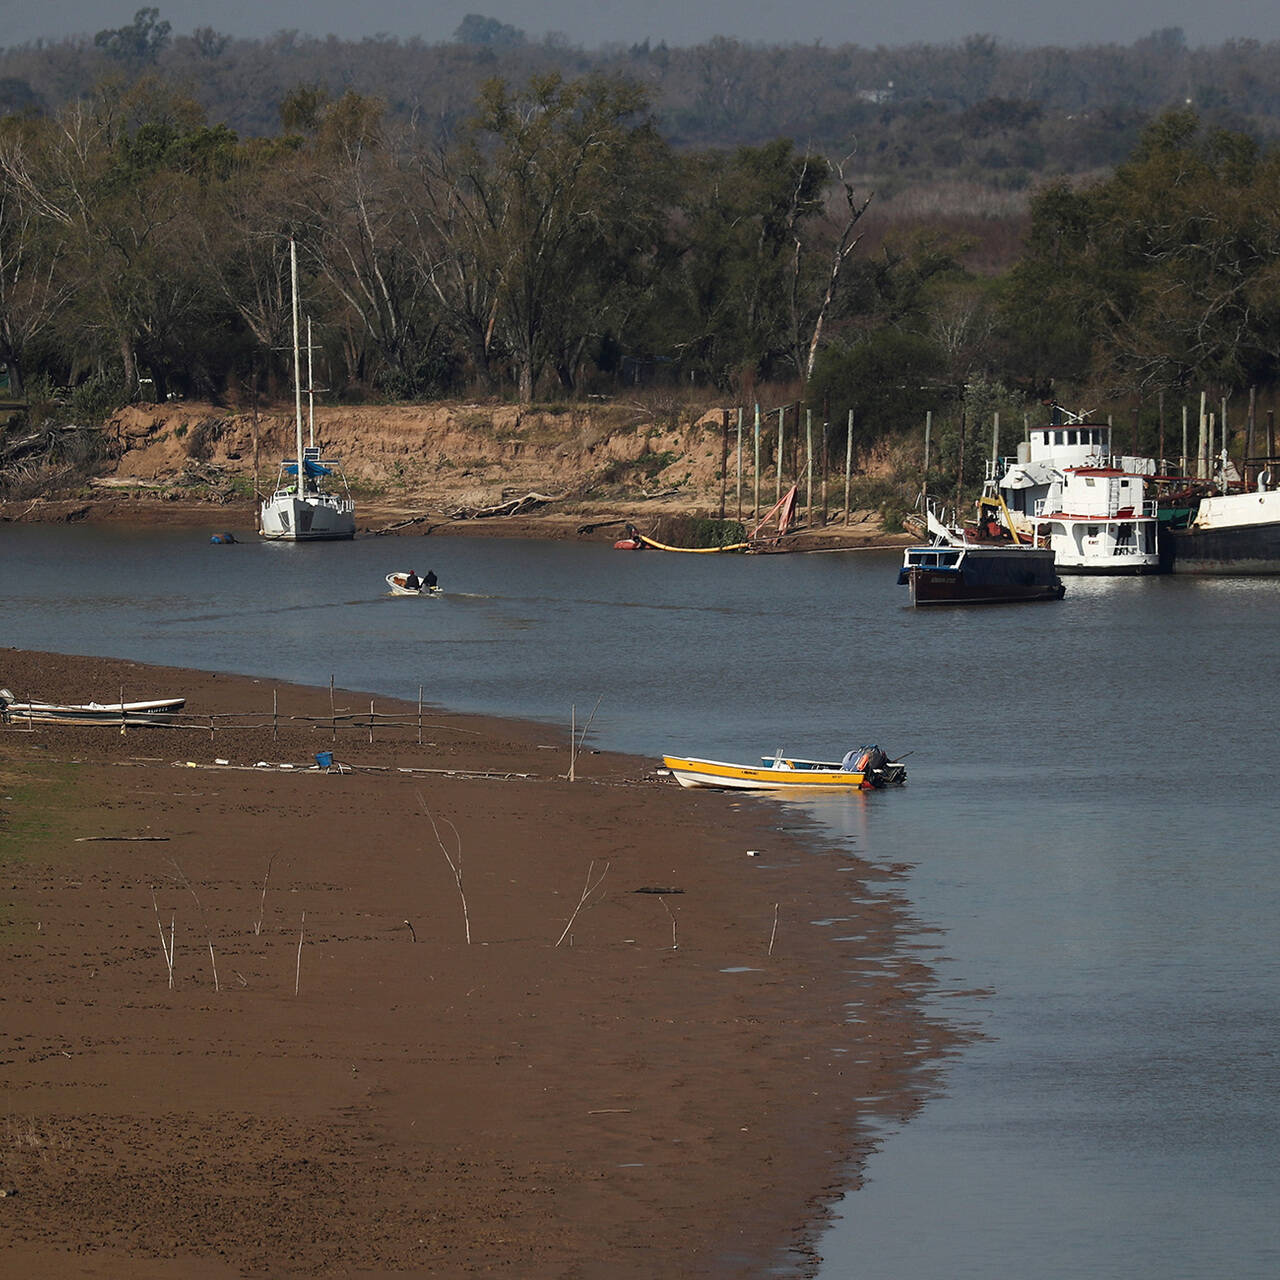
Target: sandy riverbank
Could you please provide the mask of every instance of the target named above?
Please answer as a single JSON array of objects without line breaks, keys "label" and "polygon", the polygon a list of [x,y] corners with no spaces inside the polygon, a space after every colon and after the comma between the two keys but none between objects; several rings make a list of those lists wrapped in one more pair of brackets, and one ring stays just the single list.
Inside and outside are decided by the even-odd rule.
[{"label": "sandy riverbank", "polygon": [[[521,538],[612,543],[621,536],[626,523],[637,523],[642,530],[652,530],[665,515],[691,515],[700,510],[672,502],[643,505],[614,503],[570,514],[549,510],[482,518],[454,519],[439,510],[398,499],[361,500],[357,509],[357,537],[382,536],[411,539],[433,537]],[[250,503],[221,504],[191,500],[168,501],[97,495],[91,498],[64,498],[0,502],[0,523],[47,524],[124,524],[141,528],[199,529],[211,534],[228,531],[241,541],[257,540],[256,508]],[[886,534],[878,515],[860,511],[846,524],[836,515],[828,524],[796,528],[776,548],[785,552],[898,549],[913,542],[909,534]]]},{"label": "sandy riverbank", "polygon": [[[750,430],[738,458],[738,437],[724,435],[722,408],[656,417],[639,404],[533,410],[508,405],[441,403],[422,405],[316,406],[316,437],[341,460],[356,495],[358,537],[386,533],[404,537],[457,535],[615,541],[628,521],[652,535],[666,518],[724,516],[754,528],[782,492],[767,431],[758,484]],[[257,504],[252,494],[271,491],[279,458],[293,450],[293,405],[277,405],[260,413],[193,401],[157,406],[137,405],[121,410],[106,426],[108,453],[96,474],[71,488],[0,502],[0,522],[106,522],[198,528],[256,537]],[[804,498],[784,548],[795,551],[900,546],[910,539],[887,531],[880,511],[853,509],[845,520],[843,478],[806,473],[803,452],[792,457],[788,477],[801,480]],[[892,475],[901,461],[878,455],[863,459],[859,474]]]},{"label": "sandy riverbank", "polygon": [[[928,1084],[927,1064],[954,1041],[916,1007],[929,972],[899,944],[905,914],[886,871],[804,842],[794,814],[765,802],[680,791],[639,758],[583,755],[569,783],[567,745],[548,728],[428,711],[419,732],[416,710],[376,700],[404,723],[331,729],[329,692],[120,662],[2,651],[0,682],[22,696],[75,701],[186,695],[189,728],[0,728],[0,940],[5,1100],[0,1247],[14,1273],[33,1277],[393,1274],[551,1277],[758,1277],[779,1257],[804,1274],[828,1204],[857,1179],[875,1117],[910,1115]],[[338,693],[337,708],[367,718],[369,695]],[[210,741],[209,716],[254,712]],[[176,938],[171,990],[158,925]],[[325,749],[348,769],[305,769]],[[867,803],[910,803],[909,789]]]}]

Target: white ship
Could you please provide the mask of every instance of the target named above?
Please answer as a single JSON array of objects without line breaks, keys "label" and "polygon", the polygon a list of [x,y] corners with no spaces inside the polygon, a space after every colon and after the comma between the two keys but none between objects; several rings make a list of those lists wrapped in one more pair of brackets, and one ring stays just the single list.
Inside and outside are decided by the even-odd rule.
[{"label": "white ship", "polygon": [[1029,439],[1019,445],[1018,455],[997,478],[998,487],[1019,531],[1039,545],[1054,550],[1057,571],[1069,574],[1135,574],[1159,572],[1157,501],[1146,497],[1146,484],[1156,473],[1153,458],[1111,455],[1111,429],[1108,425],[1075,421],[1029,430]]}]

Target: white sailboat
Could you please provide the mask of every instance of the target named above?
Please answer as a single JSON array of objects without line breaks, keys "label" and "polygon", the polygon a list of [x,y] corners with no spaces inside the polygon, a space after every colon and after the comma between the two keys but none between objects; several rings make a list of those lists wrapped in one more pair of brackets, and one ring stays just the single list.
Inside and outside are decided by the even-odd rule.
[{"label": "white sailboat", "polygon": [[[313,429],[310,446],[303,443],[302,388],[300,361],[298,287],[296,244],[290,240],[293,332],[296,447],[295,456],[281,461],[275,492],[261,504],[259,533],[264,539],[286,541],[317,541],[352,539],[355,532],[355,508],[339,465],[335,460],[321,458],[321,451],[314,443]],[[341,483],[341,493],[328,484],[335,477]]]}]

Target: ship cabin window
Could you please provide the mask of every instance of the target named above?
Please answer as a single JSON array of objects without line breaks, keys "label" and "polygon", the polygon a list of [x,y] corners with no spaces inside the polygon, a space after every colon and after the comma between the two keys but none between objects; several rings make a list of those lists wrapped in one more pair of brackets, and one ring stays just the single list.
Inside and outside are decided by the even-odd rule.
[{"label": "ship cabin window", "polygon": [[1087,537],[1097,537],[1099,532],[1098,526],[1087,526],[1085,531]]},{"label": "ship cabin window", "polygon": [[921,550],[910,553],[910,563],[924,567],[952,567],[958,564],[961,554],[959,550],[936,551],[932,550]]},{"label": "ship cabin window", "polygon": [[1067,443],[1071,445],[1076,445],[1078,442],[1078,437],[1079,433],[1075,430],[1068,431],[1068,438]]},{"label": "ship cabin window", "polygon": [[1092,477],[1084,477],[1084,480],[1086,487],[1095,487],[1095,479]]},{"label": "ship cabin window", "polygon": [[1062,431],[1055,432],[1054,444],[1061,445],[1065,443],[1065,437],[1066,433]]},{"label": "ship cabin window", "polygon": [[1130,483],[1129,479],[1122,479],[1118,482],[1121,488],[1125,488],[1129,487]]}]

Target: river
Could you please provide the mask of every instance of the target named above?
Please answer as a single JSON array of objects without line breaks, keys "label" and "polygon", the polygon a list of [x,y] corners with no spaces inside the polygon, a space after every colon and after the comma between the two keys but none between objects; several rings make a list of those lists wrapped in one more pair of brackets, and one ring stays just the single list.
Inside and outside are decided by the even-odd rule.
[{"label": "river", "polygon": [[[1014,1275],[1023,1280],[1280,1275],[1280,1117],[1277,806],[1280,731],[1270,707],[1280,620],[1280,581],[1173,578],[1070,580],[1062,603],[911,611],[887,552],[751,557],[616,553],[605,546],[463,538],[371,539],[322,546],[210,545],[207,533],[13,525],[0,531],[5,645],[228,671],[371,691],[458,708],[581,726],[593,710],[592,745],[656,756],[667,750],[744,761],[776,747],[820,757],[871,741],[908,756],[909,787],[865,804],[826,800],[812,810],[831,836],[872,861],[910,865],[903,885],[920,925],[919,944],[939,972],[933,1008],[981,1033],[943,1072],[943,1090],[909,1124],[882,1133],[863,1188],[845,1197],[821,1242],[823,1280]],[[432,600],[387,597],[383,574],[407,567],[436,570],[446,595]]]}]

